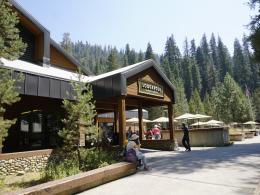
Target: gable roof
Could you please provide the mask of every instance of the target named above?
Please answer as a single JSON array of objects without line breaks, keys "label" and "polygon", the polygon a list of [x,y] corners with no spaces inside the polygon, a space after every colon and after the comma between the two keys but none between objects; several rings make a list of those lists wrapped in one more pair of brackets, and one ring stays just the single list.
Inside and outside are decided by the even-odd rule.
[{"label": "gable roof", "polygon": [[[172,91],[173,93],[174,101],[175,103],[175,92],[176,92],[175,88],[164,73],[162,71],[156,64],[154,60],[151,59],[141,62],[125,67],[112,71],[96,76],[91,77],[90,75],[88,82],[92,83],[94,91],[95,90],[101,89],[101,94],[104,98],[105,96],[103,95],[110,95],[108,94],[103,94],[107,92],[114,96],[119,95],[126,95],[127,93],[127,79],[147,69],[152,67],[159,74],[162,79]],[[102,88],[103,87],[107,88],[105,92]]]}]

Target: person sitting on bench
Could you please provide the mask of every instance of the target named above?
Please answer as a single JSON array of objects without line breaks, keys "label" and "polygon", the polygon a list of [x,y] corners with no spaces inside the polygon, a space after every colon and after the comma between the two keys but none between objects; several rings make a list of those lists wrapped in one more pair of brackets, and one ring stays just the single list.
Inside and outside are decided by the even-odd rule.
[{"label": "person sitting on bench", "polygon": [[141,145],[139,140],[139,136],[135,134],[132,134],[130,138],[129,139],[128,143],[126,147],[126,158],[127,158],[129,153],[134,150],[136,154],[137,160],[141,160],[142,165],[141,169],[145,170],[149,170],[149,167],[147,165],[147,161],[145,156],[140,150],[140,145]]}]

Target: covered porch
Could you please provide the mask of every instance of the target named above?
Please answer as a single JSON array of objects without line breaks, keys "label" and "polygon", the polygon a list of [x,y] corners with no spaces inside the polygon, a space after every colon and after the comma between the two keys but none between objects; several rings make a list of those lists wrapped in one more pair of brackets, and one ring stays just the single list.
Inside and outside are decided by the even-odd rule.
[{"label": "covered porch", "polygon": [[[121,147],[125,144],[127,128],[126,127],[126,111],[129,110],[138,109],[138,117],[139,121],[138,123],[139,129],[138,133],[143,147],[146,147],[158,149],[162,149],[160,146],[164,145],[164,149],[170,149],[170,143],[173,143],[174,139],[173,118],[174,117],[173,110],[174,98],[175,94],[173,85],[161,71],[157,66],[153,60],[149,60],[129,66],[98,76],[92,80],[90,80],[93,88],[94,99],[96,100],[96,108],[98,114],[110,112],[114,113],[113,129],[114,133],[118,134],[118,143]],[[167,108],[169,121],[169,131],[170,135],[168,140],[144,140],[144,133],[143,114],[142,109],[150,108],[156,106],[163,106]]]}]

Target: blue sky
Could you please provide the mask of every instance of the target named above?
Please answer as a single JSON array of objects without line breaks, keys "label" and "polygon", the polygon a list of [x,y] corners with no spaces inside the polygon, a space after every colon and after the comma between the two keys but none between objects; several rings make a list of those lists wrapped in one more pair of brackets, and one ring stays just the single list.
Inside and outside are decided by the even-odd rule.
[{"label": "blue sky", "polygon": [[59,43],[62,39],[63,32],[69,32],[73,41],[81,40],[86,41],[92,44],[116,46],[118,48],[124,48],[126,43],[130,43],[130,47],[138,51],[141,50],[145,51],[148,41],[152,44],[153,50],[157,53],[161,54],[164,50],[166,38],[173,34],[179,47],[182,52],[183,42],[186,36],[190,41],[193,37],[198,45],[204,32],[209,39],[212,32],[220,36],[229,49],[232,54],[233,50],[233,42],[236,37],[241,40],[243,33],[248,34],[246,26],[250,22],[250,17],[253,13],[246,4],[247,0],[164,0],[41,0],[18,0],[16,1],[32,15],[51,32],[51,37]]}]

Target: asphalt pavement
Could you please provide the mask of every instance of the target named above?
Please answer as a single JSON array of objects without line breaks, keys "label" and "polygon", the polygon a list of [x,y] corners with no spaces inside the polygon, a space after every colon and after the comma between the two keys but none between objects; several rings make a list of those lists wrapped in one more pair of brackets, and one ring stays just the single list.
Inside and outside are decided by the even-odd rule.
[{"label": "asphalt pavement", "polygon": [[259,136],[240,142],[235,142],[233,146],[219,147],[193,147],[191,152],[185,152],[181,146],[178,151],[166,151],[144,150],[148,163],[152,170],[148,171],[139,171],[135,174],[97,187],[81,193],[83,195],[158,195],[231,195],[237,195],[258,194],[260,190],[260,136]]}]

